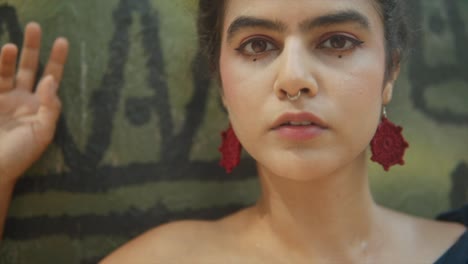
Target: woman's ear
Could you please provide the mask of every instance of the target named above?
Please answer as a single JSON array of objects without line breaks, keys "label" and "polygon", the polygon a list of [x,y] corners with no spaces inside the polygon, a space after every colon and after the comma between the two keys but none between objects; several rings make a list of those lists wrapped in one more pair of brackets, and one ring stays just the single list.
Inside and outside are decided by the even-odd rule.
[{"label": "woman's ear", "polygon": [[398,64],[393,73],[391,76],[391,78],[387,81],[383,90],[383,95],[382,93],[383,99],[383,104],[386,105],[392,100],[394,84],[396,81],[399,75],[400,71],[400,65]]},{"label": "woman's ear", "polygon": [[221,101],[224,108],[225,109],[227,110],[227,104],[224,92],[224,89],[223,89],[221,81],[219,82],[219,86],[218,90]]},{"label": "woman's ear", "polygon": [[393,89],[394,81],[388,81],[385,86],[383,90],[383,104],[385,105],[389,104],[392,98],[393,93]]},{"label": "woman's ear", "polygon": [[227,110],[227,106],[224,94],[221,92],[220,97],[221,97],[221,101],[225,109]]},{"label": "woman's ear", "polygon": [[218,73],[217,82],[218,86],[218,90],[221,101],[224,108],[225,109],[227,110],[227,106],[225,97],[224,92],[221,76],[219,71]]}]

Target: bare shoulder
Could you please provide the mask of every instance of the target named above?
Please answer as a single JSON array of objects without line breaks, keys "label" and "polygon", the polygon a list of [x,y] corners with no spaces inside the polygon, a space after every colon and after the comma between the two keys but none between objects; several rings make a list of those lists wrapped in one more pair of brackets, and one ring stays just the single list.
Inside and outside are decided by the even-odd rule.
[{"label": "bare shoulder", "polygon": [[422,256],[431,256],[432,263],[446,253],[458,240],[463,234],[466,230],[465,226],[457,223],[437,221],[433,220],[424,219],[420,221],[417,230],[419,230],[421,245],[425,242],[425,247],[420,247],[420,251],[419,251]]},{"label": "bare shoulder", "polygon": [[459,223],[451,222],[447,222],[424,218],[405,214],[388,209],[385,209],[388,217],[392,217],[400,228],[404,226],[403,231],[407,228],[414,231],[417,236],[423,238],[425,241],[433,239],[438,240],[446,240],[446,242],[454,242],[466,231],[466,227]]},{"label": "bare shoulder", "polygon": [[136,264],[143,263],[185,263],[185,260],[207,249],[209,243],[212,246],[217,244],[217,230],[219,225],[215,222],[207,221],[179,221],[163,225],[150,230],[124,245],[100,262],[106,264],[132,263]]},{"label": "bare shoulder", "polygon": [[405,239],[400,241],[400,245],[402,245],[407,249],[409,254],[408,257],[414,256],[414,252],[418,252],[418,257],[428,263],[432,263],[447,251],[466,231],[466,227],[461,224],[456,223],[439,221],[412,216],[395,212],[391,212],[395,217],[396,229],[400,230],[401,236]]},{"label": "bare shoulder", "polygon": [[[226,256],[237,256],[237,251],[236,246],[244,243],[238,243],[242,236],[240,231],[245,229],[250,218],[252,209],[245,209],[215,221],[178,221],[159,226],[145,233],[124,245],[100,262],[102,264],[117,264],[121,263],[144,264],[157,264],[161,263],[168,264],[182,264],[186,263],[195,264],[201,263],[205,264],[212,263],[226,263]],[[236,260],[234,263],[242,263]]]},{"label": "bare shoulder", "polygon": [[423,239],[428,242],[433,241],[431,244],[437,247],[448,249],[452,245],[461,237],[466,230],[466,227],[458,223],[438,221],[434,220],[426,219],[419,219],[418,229],[420,230],[420,234],[422,234]]}]

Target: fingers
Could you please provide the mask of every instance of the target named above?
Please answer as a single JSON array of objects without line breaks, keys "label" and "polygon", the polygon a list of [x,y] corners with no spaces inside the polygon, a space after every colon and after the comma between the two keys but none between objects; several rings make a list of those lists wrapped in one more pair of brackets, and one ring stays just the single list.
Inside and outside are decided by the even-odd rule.
[{"label": "fingers", "polygon": [[41,29],[38,23],[32,22],[26,26],[25,31],[25,36],[23,45],[21,53],[21,56],[16,79],[16,87],[20,89],[24,89],[28,91],[32,91],[35,80],[39,59],[39,54],[41,38]]},{"label": "fingers", "polygon": [[57,38],[54,43],[52,49],[47,65],[44,72],[44,76],[51,75],[54,79],[56,83],[60,83],[62,76],[65,64],[68,54],[69,45],[68,41],[64,38]]},{"label": "fingers", "polygon": [[2,47],[0,58],[0,93],[9,91],[13,89],[15,76],[16,66],[16,61],[18,50],[16,46],[12,44],[7,44]]},{"label": "fingers", "polygon": [[[14,45],[8,44],[3,47],[0,58],[0,93],[11,90],[14,86],[19,89],[23,89],[27,91],[32,91],[35,81],[39,60],[41,36],[41,29],[38,23],[30,22],[26,27],[23,47],[21,52],[21,56],[17,73],[15,79],[16,59],[18,55],[18,50]],[[59,83],[62,78],[65,63],[68,55],[69,43],[65,38],[57,38],[54,43],[43,76],[51,75],[55,82]]]},{"label": "fingers", "polygon": [[61,103],[57,95],[58,85],[53,76],[49,75],[43,78],[42,78],[38,85],[36,94],[37,93],[39,100],[40,104],[39,113],[39,118],[43,124],[47,125],[48,124],[54,124],[58,118],[60,113],[61,107]]}]

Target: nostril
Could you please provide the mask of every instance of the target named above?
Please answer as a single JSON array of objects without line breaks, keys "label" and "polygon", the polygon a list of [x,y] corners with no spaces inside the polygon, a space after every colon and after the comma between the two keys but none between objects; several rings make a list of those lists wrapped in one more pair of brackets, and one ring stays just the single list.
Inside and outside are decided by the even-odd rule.
[{"label": "nostril", "polygon": [[306,95],[304,96],[310,97],[315,95],[314,90],[314,89],[306,87],[302,87],[304,88],[294,89],[295,88],[287,89],[279,89],[276,91],[279,98],[282,99],[296,100],[300,97]]}]

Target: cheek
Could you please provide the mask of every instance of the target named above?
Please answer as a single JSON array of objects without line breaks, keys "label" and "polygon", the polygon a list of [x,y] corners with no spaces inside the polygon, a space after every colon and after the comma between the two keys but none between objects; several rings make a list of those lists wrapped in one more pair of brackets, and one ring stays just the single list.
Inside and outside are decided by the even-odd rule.
[{"label": "cheek", "polygon": [[339,89],[339,93],[337,96],[347,101],[350,105],[350,107],[354,107],[366,109],[369,111],[375,111],[380,112],[381,104],[382,106],[383,85],[385,66],[385,58],[382,52],[373,51],[375,52],[367,52],[359,54],[357,58],[352,61],[352,67],[349,67],[339,75],[343,76],[341,77],[339,86],[343,89]]},{"label": "cheek", "polygon": [[264,125],[272,115],[271,108],[267,103],[273,94],[273,84],[272,71],[260,65],[248,61],[233,54],[222,52],[220,59],[220,73],[223,90],[223,101],[228,112],[230,121],[238,138],[241,141],[244,148],[248,153],[255,153],[255,149],[261,139],[262,132],[265,127]]},{"label": "cheek", "polygon": [[236,63],[225,54],[226,52],[222,51],[220,58],[220,69],[221,83],[223,91],[225,106],[230,110],[234,103],[239,101],[244,96],[242,92],[240,80],[242,80],[242,72],[238,69],[240,68],[235,66]]},{"label": "cheek", "polygon": [[235,95],[235,90],[232,84],[235,84],[234,80],[239,78],[237,76],[236,78],[236,73],[232,71],[232,67],[229,62],[225,57],[224,53],[222,51],[221,53],[219,67],[221,82],[221,86],[223,91],[224,99],[227,103],[232,96]]},{"label": "cheek", "polygon": [[385,67],[384,58],[381,53],[373,52],[375,53],[362,54],[358,59],[353,62],[353,67],[340,73],[341,78],[337,79],[336,86],[342,88],[334,90],[335,94],[332,96],[337,99],[336,103],[338,108],[343,115],[339,118],[342,126],[342,131],[346,136],[346,138],[352,139],[359,149],[369,143],[375,132],[381,114],[383,101],[382,100],[384,72]]},{"label": "cheek", "polygon": [[270,87],[268,83],[269,78],[265,76],[266,72],[265,70],[252,64],[248,63],[243,59],[236,56],[222,51],[220,59],[220,73],[223,90],[224,102],[231,116],[234,115],[240,115],[244,112],[254,110],[252,107],[261,107],[262,99],[266,98],[268,91],[265,87]]}]

